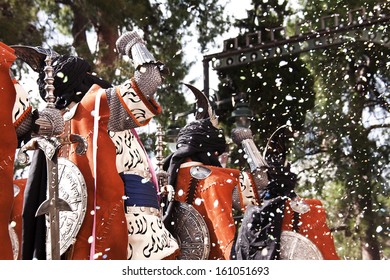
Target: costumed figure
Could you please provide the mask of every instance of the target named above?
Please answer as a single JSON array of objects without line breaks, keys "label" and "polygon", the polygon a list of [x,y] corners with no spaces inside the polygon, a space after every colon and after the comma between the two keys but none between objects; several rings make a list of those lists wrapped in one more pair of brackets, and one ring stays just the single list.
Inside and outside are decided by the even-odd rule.
[{"label": "costumed figure", "polygon": [[[153,116],[161,112],[160,106],[151,98],[161,83],[161,74],[167,71],[161,63],[156,61],[152,54],[146,49],[141,39],[134,31],[121,36],[117,43],[117,48],[119,52],[132,58],[137,70],[135,74],[135,88],[132,92],[127,85],[121,88],[120,94],[123,100],[134,99],[134,93],[137,88],[141,93],[139,100],[145,103],[138,103],[138,107],[131,109],[132,118],[128,121],[128,114],[122,110],[122,119],[127,119],[126,127],[119,123],[113,123],[109,128],[109,134],[116,147],[116,162],[117,170],[123,180],[125,189],[125,208],[129,240],[128,259],[145,260],[174,259],[180,250],[177,242],[163,224],[159,193],[159,184],[152,164],[147,153],[134,128],[146,125]],[[148,100],[144,101],[144,95]],[[140,76],[147,76],[147,79]],[[123,129],[128,127],[133,129]]]},{"label": "costumed figure", "polygon": [[197,97],[197,107],[196,120],[187,125],[179,131],[176,147],[176,151],[165,159],[163,168],[169,175],[168,183],[174,187],[175,192],[174,201],[169,204],[164,220],[165,224],[179,241],[181,252],[180,259],[201,259],[222,260],[231,259],[233,245],[236,233],[236,225],[232,211],[235,203],[239,208],[243,208],[256,202],[257,193],[254,187],[254,182],[251,174],[242,174],[238,169],[222,168],[218,157],[228,149],[223,131],[217,127],[218,121],[205,95],[194,87],[187,85]]},{"label": "costumed figure", "polygon": [[0,139],[0,176],[1,180],[0,195],[0,238],[3,242],[2,249],[0,253],[0,259],[13,259],[13,253],[9,230],[9,225],[14,197],[13,179],[14,169],[14,159],[18,141],[12,119],[12,112],[15,102],[16,92],[10,74],[10,67],[16,57],[13,50],[1,42],[0,47],[0,83],[1,87],[0,91],[2,101],[0,107],[0,124],[2,133],[2,137]]},{"label": "costumed figure", "polygon": [[[260,204],[247,207],[237,236],[236,247],[237,259],[245,260],[264,259],[272,260],[283,259],[326,259],[330,260],[339,259],[336,252],[332,235],[326,223],[326,213],[321,201],[314,199],[304,199],[299,197],[294,190],[297,182],[297,176],[290,169],[290,165],[286,158],[287,152],[286,145],[287,139],[292,138],[292,130],[288,125],[278,128],[270,138],[264,151],[263,157],[267,162],[267,174],[269,183],[260,194]],[[248,130],[240,134],[248,134]]]},{"label": "costumed figure", "polygon": [[1,42],[0,43],[0,83],[1,87],[0,91],[2,99],[0,106],[0,123],[2,135],[0,143],[0,239],[3,243],[0,255],[0,259],[18,259],[20,250],[19,243],[21,236],[21,231],[22,225],[20,215],[14,213],[20,212],[20,199],[14,201],[14,196],[21,197],[21,189],[23,192],[24,180],[14,180],[14,167],[15,153],[19,143],[27,139],[32,130],[33,122],[33,115],[32,108],[29,104],[27,94],[12,74],[11,67],[16,58],[15,52],[13,48]]},{"label": "costumed figure", "polygon": [[[87,200],[81,225],[75,232],[74,236],[70,236],[72,243],[62,254],[62,259],[126,259],[133,258],[156,259],[168,258],[176,253],[179,246],[162,224],[159,212],[157,186],[149,182],[151,169],[147,166],[146,156],[140,156],[144,152],[140,143],[136,144],[133,128],[147,124],[150,119],[162,110],[152,97],[162,81],[161,72],[162,64],[156,61],[145,46],[141,38],[134,31],[123,34],[118,40],[117,45],[120,54],[128,54],[135,64],[135,76],[121,85],[113,87],[107,82],[90,73],[90,65],[83,59],[73,56],[59,55],[51,51],[54,74],[54,94],[56,98],[56,108],[62,111],[65,124],[64,135],[80,135],[88,147],[85,154],[78,154],[75,145],[63,147],[60,152],[60,156],[65,158],[77,168],[77,177],[82,174],[81,183],[86,185],[86,196]],[[37,208],[46,196],[46,169],[42,165],[45,156],[39,151],[34,153],[26,188],[23,218],[23,259],[46,259],[45,246],[46,238],[45,217],[34,217]],[[42,98],[45,93],[44,59],[48,52],[39,48],[18,46],[17,55],[28,64],[38,64],[39,77],[38,82]],[[130,169],[139,165],[130,163],[126,166],[122,166],[126,161],[125,156],[138,156],[144,160],[142,172],[130,174]],[[154,220],[143,225],[142,231],[134,227],[134,219],[127,220],[128,212],[137,216],[136,209],[145,220]],[[70,179],[70,172],[60,172],[59,176],[73,184],[75,180]],[[146,243],[149,247],[140,249],[136,242]],[[66,233],[71,225],[72,217],[69,222],[63,225]],[[132,183],[136,185],[137,191],[144,193],[131,192]],[[131,175],[137,179],[122,176],[118,173]],[[143,249],[142,253],[134,252]],[[73,204],[82,204],[77,201]],[[154,230],[154,234],[148,234]],[[141,200],[145,197],[146,202]]]},{"label": "costumed figure", "polygon": [[[35,134],[40,133],[40,127],[36,122],[39,118],[39,112],[33,109],[29,102],[28,94],[18,81],[16,78],[12,78],[16,92],[16,101],[13,110],[13,121],[17,136],[18,142],[18,148],[29,140]],[[14,255],[15,259],[21,259],[22,229],[22,212],[24,196],[24,192],[27,179],[25,178],[19,178],[13,180],[14,188],[14,199],[11,216],[10,225],[10,232],[14,250]]]}]

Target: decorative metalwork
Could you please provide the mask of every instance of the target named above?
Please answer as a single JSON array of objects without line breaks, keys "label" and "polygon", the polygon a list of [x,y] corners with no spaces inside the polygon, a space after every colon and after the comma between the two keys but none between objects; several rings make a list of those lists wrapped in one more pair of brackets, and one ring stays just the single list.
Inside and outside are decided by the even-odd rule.
[{"label": "decorative metalwork", "polygon": [[[163,151],[164,147],[163,140],[164,133],[163,133],[161,125],[158,125],[157,128],[156,137],[157,139],[156,152],[157,166],[159,171],[161,171],[163,170],[162,165],[163,167],[163,159],[164,161]],[[165,182],[165,178],[161,178],[163,182],[159,182],[161,187],[162,186],[167,182]]]},{"label": "decorative metalwork", "polygon": [[[53,74],[54,70],[51,64],[52,58],[50,53],[45,58],[46,65],[44,69],[46,75],[45,78],[46,86],[45,84],[47,106],[42,114],[45,118],[41,119],[42,135],[33,138],[19,150],[17,158],[22,164],[26,164],[29,159],[26,151],[39,149],[43,151],[46,157],[47,179],[47,198],[39,207],[35,216],[46,215],[47,221],[47,231],[46,258],[50,260],[59,260],[61,256],[61,247],[69,246],[69,241],[65,238],[62,242],[60,239],[60,211],[70,211],[70,216],[74,215],[78,212],[74,212],[67,201],[59,197],[58,156],[58,152],[61,146],[65,144],[77,143],[76,152],[79,154],[85,154],[87,147],[87,143],[84,138],[78,135],[60,136],[63,132],[64,128],[64,121],[61,112],[55,108],[54,83],[54,79]],[[85,187],[80,171],[74,171],[77,168],[72,166],[69,171],[73,171],[78,174],[76,176]],[[73,225],[73,232],[78,231],[80,224]],[[69,229],[65,226],[62,231],[69,231]]]},{"label": "decorative metalwork", "polygon": [[[13,253],[14,260],[17,260],[19,257],[19,248],[20,246],[19,239],[15,230],[11,222],[9,225],[9,233],[11,241]],[[14,190],[14,197],[16,197],[20,192],[20,187],[14,184],[13,186]]]},{"label": "decorative metalwork", "polygon": [[291,200],[289,204],[291,208],[294,212],[296,212],[300,214],[304,214],[310,211],[310,207],[303,199],[299,198],[295,198]]},{"label": "decorative metalwork", "polygon": [[47,198],[39,207],[35,216],[46,215],[47,220],[48,240],[46,253],[49,260],[60,260],[60,249],[59,226],[59,211],[71,211],[71,208],[68,203],[59,197],[58,182],[58,164],[57,151],[59,146],[54,145],[49,139],[38,139],[39,148],[44,151],[55,151],[51,159],[47,153],[45,153],[46,157],[47,173]]},{"label": "decorative metalwork", "polygon": [[204,166],[198,165],[200,166],[194,166],[190,168],[190,175],[194,178],[200,180],[207,179],[205,178],[209,177],[212,172],[211,169],[208,168]]},{"label": "decorative metalwork", "polygon": [[17,260],[19,256],[19,247],[20,245],[18,237],[16,232],[14,228],[13,228],[10,223],[9,228],[9,233],[11,241],[13,253],[13,256],[14,260]]},{"label": "decorative metalwork", "polygon": [[210,248],[210,238],[207,226],[203,218],[193,206],[186,203],[182,203],[174,200],[171,215],[172,235],[175,237],[179,244],[181,254],[176,259],[185,260],[203,260],[208,259]]},{"label": "decorative metalwork", "polygon": [[87,203],[87,187],[84,178],[76,165],[65,158],[60,157],[58,160],[59,188],[59,197],[68,203],[71,207],[71,211],[61,211],[59,215],[59,224],[60,246],[60,254],[62,255],[74,242],[84,219],[86,213]]},{"label": "decorative metalwork", "polygon": [[169,185],[168,182],[168,176],[169,176],[168,172],[164,171],[163,168],[163,162],[164,158],[163,154],[164,144],[163,139],[164,133],[163,133],[161,125],[157,125],[157,131],[156,135],[157,139],[156,151],[156,155],[158,171],[156,175],[157,177],[158,183],[159,185],[160,193],[163,197],[163,208],[166,209],[169,203],[174,199],[175,191],[173,187],[174,186]]},{"label": "decorative metalwork", "polygon": [[[204,76],[204,92],[208,97],[209,93],[209,63],[212,62],[212,66],[216,70],[242,65],[274,58],[286,56],[346,43],[359,41],[376,43],[385,47],[390,47],[390,37],[388,25],[390,18],[390,4],[386,2],[376,6],[373,12],[367,12],[364,8],[352,10],[348,12],[348,20],[341,21],[338,14],[321,17],[321,26],[319,30],[313,30],[310,23],[304,22],[296,24],[295,33],[293,36],[287,36],[286,28],[282,26],[275,27],[268,30],[270,36],[262,36],[260,31],[243,35],[233,38],[224,41],[224,48],[222,52],[204,56],[203,60]],[[267,37],[272,39],[265,41],[261,39]]]},{"label": "decorative metalwork", "polygon": [[20,193],[20,189],[19,186],[18,186],[14,184],[13,186],[14,192],[14,197],[15,197]]},{"label": "decorative metalwork", "polygon": [[295,232],[289,231],[284,231],[281,233],[280,248],[280,259],[285,260],[322,260],[323,256],[315,244],[307,238],[300,234]]}]

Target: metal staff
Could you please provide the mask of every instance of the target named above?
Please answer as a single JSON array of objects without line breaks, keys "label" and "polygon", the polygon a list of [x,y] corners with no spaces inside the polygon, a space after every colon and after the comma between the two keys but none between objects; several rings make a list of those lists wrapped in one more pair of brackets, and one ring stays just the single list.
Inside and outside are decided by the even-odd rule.
[{"label": "metal staff", "polygon": [[157,135],[156,156],[158,169],[157,176],[160,192],[161,195],[164,196],[167,205],[163,205],[163,209],[166,209],[169,203],[173,200],[175,193],[174,188],[170,185],[168,183],[168,174],[167,172],[163,170],[163,162],[164,158],[163,154],[164,144],[163,139],[164,133],[163,133],[161,125],[157,125],[157,130],[156,137]]},{"label": "metal staff", "polygon": [[64,132],[64,121],[60,111],[54,107],[56,98],[53,93],[54,89],[53,82],[54,84],[52,61],[52,54],[46,56],[45,79],[46,84],[45,88],[47,95],[46,94],[47,107],[40,113],[40,117],[36,122],[40,127],[40,135],[32,139],[21,148],[18,154],[18,159],[25,164],[28,160],[27,150],[33,150],[40,149],[45,153],[47,168],[47,198],[38,208],[35,216],[46,215],[48,219],[47,228],[48,230],[46,254],[48,260],[60,260],[60,239],[59,216],[59,211],[72,211],[70,205],[64,200],[59,197],[58,162],[58,152],[60,147],[65,144],[78,143],[76,151],[79,155],[85,153],[87,144],[81,136],[75,135],[71,135],[67,137],[58,136]]}]

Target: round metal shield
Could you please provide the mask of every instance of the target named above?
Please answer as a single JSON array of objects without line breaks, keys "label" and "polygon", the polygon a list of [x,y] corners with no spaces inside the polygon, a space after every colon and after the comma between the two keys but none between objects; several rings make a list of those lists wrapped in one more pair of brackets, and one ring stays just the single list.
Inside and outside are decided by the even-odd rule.
[{"label": "round metal shield", "polygon": [[10,225],[9,226],[9,233],[11,241],[13,253],[13,256],[14,260],[17,260],[19,255],[19,240],[16,232],[14,228]]},{"label": "round metal shield", "polygon": [[173,200],[174,205],[171,214],[172,235],[175,237],[178,242],[181,252],[177,259],[184,260],[203,260],[208,259],[210,248],[210,238],[207,226],[203,218],[195,208],[191,205]]},{"label": "round metal shield", "polygon": [[60,211],[59,214],[60,240],[60,254],[65,253],[68,248],[73,244],[85,216],[87,204],[87,193],[86,184],[83,176],[77,166],[72,162],[66,158],[60,157],[58,160],[58,169],[59,191],[59,197],[66,201],[71,207],[72,211]]},{"label": "round metal shield", "polygon": [[323,256],[315,244],[307,238],[300,234],[295,232],[289,231],[282,231],[281,236],[280,245],[281,243],[281,248],[280,259],[285,260],[323,260]]}]

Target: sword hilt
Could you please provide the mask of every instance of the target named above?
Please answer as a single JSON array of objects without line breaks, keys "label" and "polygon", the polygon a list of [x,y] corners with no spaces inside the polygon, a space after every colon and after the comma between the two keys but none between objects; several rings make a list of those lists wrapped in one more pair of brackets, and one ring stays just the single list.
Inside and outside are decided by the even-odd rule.
[{"label": "sword hilt", "polygon": [[76,152],[78,155],[82,155],[86,153],[88,145],[88,144],[84,137],[81,136],[77,134],[71,134],[60,138],[59,140],[61,143],[61,145],[70,144],[77,144],[76,147]]},{"label": "sword hilt", "polygon": [[19,149],[17,156],[17,160],[22,164],[26,164],[29,162],[30,158],[27,152],[28,151],[40,149],[43,151],[47,159],[51,160],[58,150],[59,146],[60,148],[60,143],[57,138],[53,137],[52,138],[40,137],[34,137]]}]

